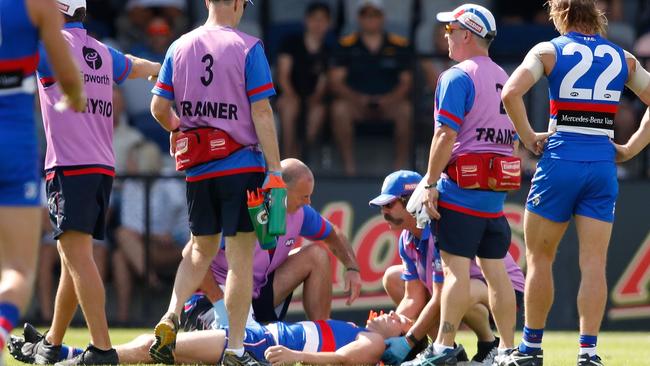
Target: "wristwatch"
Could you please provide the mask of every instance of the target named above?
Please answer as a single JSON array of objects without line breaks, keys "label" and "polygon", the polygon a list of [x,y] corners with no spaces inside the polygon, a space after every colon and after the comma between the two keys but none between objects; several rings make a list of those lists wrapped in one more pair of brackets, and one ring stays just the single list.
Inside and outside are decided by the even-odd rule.
[{"label": "wristwatch", "polygon": [[417,339],[409,330],[405,336],[413,345],[413,346],[417,345],[420,341],[421,340]]},{"label": "wristwatch", "polygon": [[433,182],[435,183],[428,184],[423,187],[426,189],[436,188],[437,186],[437,182]]}]

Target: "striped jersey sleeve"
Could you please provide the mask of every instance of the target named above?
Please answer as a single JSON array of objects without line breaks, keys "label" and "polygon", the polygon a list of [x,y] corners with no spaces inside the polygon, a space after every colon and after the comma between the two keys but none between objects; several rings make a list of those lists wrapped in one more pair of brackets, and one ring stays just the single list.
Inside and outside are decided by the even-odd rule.
[{"label": "striped jersey sleeve", "polygon": [[127,79],[130,74],[132,70],[132,61],[121,52],[111,47],[107,47],[113,61],[113,79],[115,83],[119,85]]},{"label": "striped jersey sleeve", "polygon": [[465,116],[471,109],[474,102],[475,92],[474,85],[470,77],[463,71],[453,67],[441,75],[436,90],[434,116],[436,125],[446,125],[458,132],[463,122]]},{"label": "striped jersey sleeve", "polygon": [[246,59],[245,71],[247,96],[248,96],[250,103],[253,103],[270,97],[276,95],[271,75],[271,70],[262,45],[259,41],[249,52]]},{"label": "striped jersey sleeve", "polygon": [[174,42],[169,48],[167,52],[160,71],[158,78],[154,87],[152,90],[152,93],[159,96],[172,101],[174,100],[173,75],[173,59],[174,51],[176,47],[177,42]]},{"label": "striped jersey sleeve", "polygon": [[300,231],[300,235],[310,240],[323,240],[329,236],[333,229],[332,224],[321,216],[315,209],[307,205],[302,208],[304,212],[304,217],[302,226]]}]

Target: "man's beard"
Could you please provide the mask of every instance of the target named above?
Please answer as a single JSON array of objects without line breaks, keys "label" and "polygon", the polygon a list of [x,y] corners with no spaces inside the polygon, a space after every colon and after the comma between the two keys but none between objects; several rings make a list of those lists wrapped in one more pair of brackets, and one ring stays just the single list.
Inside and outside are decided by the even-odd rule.
[{"label": "man's beard", "polygon": [[383,216],[385,220],[397,226],[402,224],[404,220],[403,219],[395,218],[388,214],[384,214],[384,216]]}]

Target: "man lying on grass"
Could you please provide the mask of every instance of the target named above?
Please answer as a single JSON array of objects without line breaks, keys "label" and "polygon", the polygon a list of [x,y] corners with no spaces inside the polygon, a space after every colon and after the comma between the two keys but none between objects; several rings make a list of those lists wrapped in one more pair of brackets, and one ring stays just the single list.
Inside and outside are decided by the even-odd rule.
[{"label": "man lying on grass", "polygon": [[[412,325],[412,321],[404,316],[391,312],[380,316],[371,315],[365,328],[359,327],[351,323],[337,320],[309,321],[294,323],[276,322],[264,326],[257,324],[247,325],[246,334],[244,343],[246,350],[252,352],[258,360],[265,359],[273,365],[301,363],[306,364],[336,364],[345,365],[378,364],[385,349],[384,343],[387,338],[403,335]],[[228,328],[223,329],[179,333],[176,341],[175,360],[176,364],[215,364],[221,361],[223,351],[227,345]],[[44,336],[29,324],[25,324],[24,338],[12,336],[9,347],[13,357],[20,361],[28,363],[37,363],[38,341]],[[153,335],[140,335],[129,343],[115,347],[121,362],[126,364],[153,363],[148,351],[154,340]],[[72,357],[84,350],[64,346],[61,353],[61,359]]]}]

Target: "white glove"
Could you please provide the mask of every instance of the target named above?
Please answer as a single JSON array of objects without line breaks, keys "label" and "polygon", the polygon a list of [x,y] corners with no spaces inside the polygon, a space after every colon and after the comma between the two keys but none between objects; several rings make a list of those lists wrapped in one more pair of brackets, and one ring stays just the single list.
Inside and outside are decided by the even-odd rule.
[{"label": "white glove", "polygon": [[416,227],[419,229],[423,229],[430,223],[431,219],[428,214],[423,204],[423,195],[426,188],[425,187],[427,184],[427,176],[425,176],[418,185],[412,194],[406,206],[406,209],[410,214],[416,218]]}]

